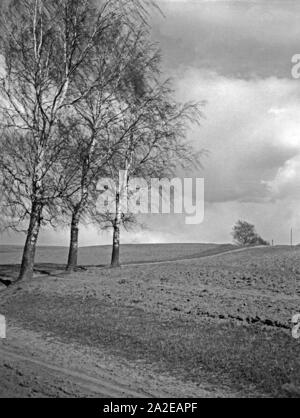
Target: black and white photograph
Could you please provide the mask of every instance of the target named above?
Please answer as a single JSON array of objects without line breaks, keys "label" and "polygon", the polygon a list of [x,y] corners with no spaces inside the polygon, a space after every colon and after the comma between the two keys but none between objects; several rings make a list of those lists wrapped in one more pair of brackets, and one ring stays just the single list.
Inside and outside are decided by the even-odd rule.
[{"label": "black and white photograph", "polygon": [[93,399],[96,415],[200,414],[203,399],[238,398],[300,398],[300,0],[0,0],[0,398],[62,398]]}]

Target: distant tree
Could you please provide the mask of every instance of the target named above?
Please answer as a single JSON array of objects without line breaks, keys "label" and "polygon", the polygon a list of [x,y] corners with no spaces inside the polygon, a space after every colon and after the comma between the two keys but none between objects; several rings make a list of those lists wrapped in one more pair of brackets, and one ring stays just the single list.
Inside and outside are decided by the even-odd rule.
[{"label": "distant tree", "polygon": [[234,225],[232,234],[233,236],[234,242],[239,245],[245,246],[256,245],[269,245],[269,243],[256,233],[254,225],[251,224],[245,221],[240,220]]}]

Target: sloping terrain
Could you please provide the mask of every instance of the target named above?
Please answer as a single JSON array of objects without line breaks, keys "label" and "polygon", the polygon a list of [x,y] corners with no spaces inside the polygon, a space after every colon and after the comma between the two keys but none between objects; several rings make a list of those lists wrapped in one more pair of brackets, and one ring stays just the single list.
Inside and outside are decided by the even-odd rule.
[{"label": "sloping terrain", "polygon": [[[121,246],[121,262],[126,264],[131,263],[140,263],[152,261],[177,260],[187,258],[196,258],[203,255],[214,254],[236,248],[230,244],[183,244],[135,244],[127,245],[125,244]],[[85,266],[93,266],[106,265],[110,263],[111,255],[111,246],[105,246],[82,247],[79,250],[79,264]],[[53,247],[42,246],[37,248],[36,255],[36,263],[50,266],[54,264],[63,266],[66,262],[69,250],[65,247]],[[5,245],[0,245],[0,265],[16,265],[21,262],[22,252],[22,247]]]},{"label": "sloping terrain", "polygon": [[[300,311],[300,250],[285,247],[251,249],[157,264],[130,265],[117,269],[94,267],[69,275],[59,273],[35,279],[31,282],[15,286],[1,293],[0,312],[6,315],[10,329],[23,330],[24,336],[34,333],[40,341],[48,342],[49,348],[42,360],[47,364],[64,358],[63,351],[51,358],[51,353],[58,344],[67,347],[72,354],[75,349],[96,353],[92,361],[101,363],[101,356],[111,356],[109,363],[121,362],[130,372],[135,371],[135,377],[128,378],[131,382],[149,375],[152,383],[147,391],[147,385],[141,384],[140,388],[150,394],[155,388],[156,392],[184,396],[298,396],[300,384],[300,342],[291,337],[291,317]],[[89,375],[92,369],[85,370],[85,362],[77,362],[81,373]],[[46,384],[45,394],[54,396]],[[37,348],[34,355],[40,355],[41,349]],[[21,347],[20,342],[14,347]]]}]

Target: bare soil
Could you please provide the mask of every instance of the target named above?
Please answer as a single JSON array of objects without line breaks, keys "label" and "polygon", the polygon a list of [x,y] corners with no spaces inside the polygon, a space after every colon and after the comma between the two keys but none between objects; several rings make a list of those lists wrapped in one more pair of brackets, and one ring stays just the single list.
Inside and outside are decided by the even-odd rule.
[{"label": "bare soil", "polygon": [[148,264],[130,265],[117,269],[93,266],[67,276],[57,265],[30,282],[8,288],[0,293],[0,312],[8,318],[8,339],[0,341],[0,395],[5,396],[125,396],[192,396],[196,397],[263,396],[298,396],[300,384],[300,342],[291,337],[291,317],[300,311],[300,249],[287,247],[261,248],[230,252],[223,247],[217,256],[215,248],[195,259],[193,248],[187,259],[163,263],[153,256]]}]

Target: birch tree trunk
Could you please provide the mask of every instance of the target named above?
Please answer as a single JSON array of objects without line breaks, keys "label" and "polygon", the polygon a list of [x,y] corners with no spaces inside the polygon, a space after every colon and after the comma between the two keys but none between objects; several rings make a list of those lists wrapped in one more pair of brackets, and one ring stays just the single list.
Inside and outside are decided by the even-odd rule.
[{"label": "birch tree trunk", "polygon": [[20,271],[19,275],[18,280],[27,280],[33,278],[34,264],[35,254],[37,241],[42,217],[42,213],[43,207],[41,203],[34,202],[32,205],[32,208],[30,216],[30,220],[25,244],[23,254]]},{"label": "birch tree trunk", "polygon": [[116,212],[115,219],[113,225],[113,243],[112,250],[111,267],[119,267],[120,265],[120,260],[119,256],[120,252],[120,236],[121,218],[120,195],[121,194],[117,193],[116,198]]},{"label": "birch tree trunk", "polygon": [[70,233],[70,240],[69,251],[67,267],[67,271],[75,271],[73,270],[77,267],[78,257],[78,246],[79,226],[80,214],[78,208],[73,211],[72,217]]}]

